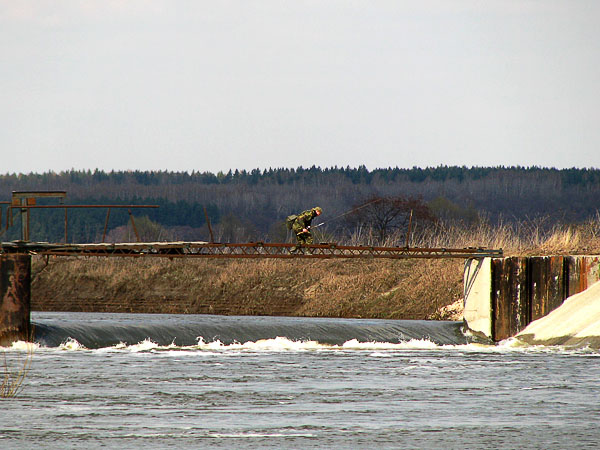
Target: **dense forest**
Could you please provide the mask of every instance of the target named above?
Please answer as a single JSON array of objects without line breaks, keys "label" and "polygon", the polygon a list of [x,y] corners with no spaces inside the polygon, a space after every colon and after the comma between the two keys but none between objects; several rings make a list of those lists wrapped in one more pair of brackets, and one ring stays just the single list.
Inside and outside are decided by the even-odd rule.
[{"label": "dense forest", "polygon": [[[313,167],[308,168],[229,171],[229,173],[148,171],[77,171],[0,175],[0,201],[10,202],[12,191],[62,190],[67,192],[66,205],[151,204],[160,208],[132,210],[143,240],[209,240],[207,216],[218,241],[280,241],[289,238],[282,224],[286,216],[318,205],[324,209],[323,219],[331,236],[340,238],[358,224],[344,214],[372,198],[401,199],[427,207],[429,214],[441,222],[459,222],[468,226],[484,221],[491,224],[534,219],[547,224],[582,222],[597,215],[600,208],[600,169],[562,169],[531,167],[459,167],[445,166],[407,169],[395,168],[369,170],[363,166],[356,168],[323,168]],[[69,209],[68,214],[68,240],[72,242],[97,242],[102,240],[107,209]],[[31,214],[31,240],[64,241],[64,209],[34,209]],[[132,240],[128,209],[113,209],[108,224],[107,241]],[[2,207],[2,240],[20,239],[20,217],[14,209],[13,226],[7,229],[8,207],[5,203]],[[58,203],[55,199],[38,200],[38,205]]]}]

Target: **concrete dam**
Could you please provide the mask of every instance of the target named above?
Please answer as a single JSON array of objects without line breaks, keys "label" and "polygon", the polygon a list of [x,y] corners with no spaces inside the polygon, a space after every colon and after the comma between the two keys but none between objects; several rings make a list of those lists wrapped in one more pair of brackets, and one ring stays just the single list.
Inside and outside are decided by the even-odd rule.
[{"label": "concrete dam", "polygon": [[[488,257],[473,255],[465,261],[464,280],[464,315],[466,326],[475,334],[495,342],[516,336],[526,342],[562,345],[578,344],[600,334],[600,312],[595,315],[595,310],[600,308],[600,286],[585,291],[600,279],[600,256]],[[1,254],[0,259],[0,346],[16,340],[24,340],[31,336],[30,305],[31,262],[28,254]],[[552,321],[544,321],[543,330],[534,327],[538,320],[554,312]],[[560,321],[572,323],[571,328],[558,327]],[[580,327],[587,330],[582,336]],[[578,340],[578,335],[587,339]],[[586,311],[582,317],[580,310]]]}]

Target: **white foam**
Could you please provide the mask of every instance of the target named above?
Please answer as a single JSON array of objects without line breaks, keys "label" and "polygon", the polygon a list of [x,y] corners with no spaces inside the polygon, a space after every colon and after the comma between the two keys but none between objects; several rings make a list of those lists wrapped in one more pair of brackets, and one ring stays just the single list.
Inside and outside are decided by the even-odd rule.
[{"label": "white foam", "polygon": [[137,344],[131,345],[127,347],[128,350],[135,353],[142,352],[146,352],[157,349],[161,348],[158,344],[147,338],[143,341],[142,341]]},{"label": "white foam", "polygon": [[408,341],[399,343],[379,342],[360,342],[355,339],[345,342],[341,347],[345,349],[360,350],[390,350],[413,349],[425,349],[427,350],[434,349],[442,347],[431,341],[423,339],[412,339]]},{"label": "white foam", "polygon": [[72,338],[69,338],[58,347],[61,350],[67,351],[71,351],[86,350],[86,347],[81,344],[76,340]]},{"label": "white foam", "polygon": [[121,343],[114,345],[116,346],[100,348],[100,349],[95,350],[98,352],[103,353],[120,352],[119,351],[127,349],[128,347],[126,343],[120,342]]},{"label": "white foam", "polygon": [[388,358],[392,357],[392,354],[390,353],[376,352],[374,352],[369,355],[370,357],[379,358]]},{"label": "white foam", "polygon": [[230,434],[218,433],[212,433],[208,435],[211,437],[225,439],[245,439],[252,438],[250,439],[259,438],[282,438],[299,437],[303,437],[308,438],[316,436],[310,433],[292,433],[288,434],[282,433],[234,433]]},{"label": "white foam", "polygon": [[16,341],[12,343],[10,347],[5,347],[4,350],[21,351],[32,353],[38,349],[40,347],[38,343],[35,343],[23,341]]},{"label": "white foam", "polygon": [[[562,347],[552,347],[541,345],[530,345],[516,338],[511,338],[494,345],[475,343],[452,345],[440,345],[426,339],[414,339],[397,343],[385,342],[361,342],[356,339],[351,339],[340,345],[323,344],[316,341],[293,340],[283,337],[225,344],[219,341],[204,342],[200,337],[196,345],[188,346],[178,346],[173,343],[166,346],[162,346],[151,340],[147,339],[131,345],[121,342],[113,346],[96,349],[89,349],[74,339],[69,339],[56,348],[46,348],[34,343],[36,349],[46,351],[88,351],[102,353],[129,353],[160,356],[158,357],[192,357],[233,356],[245,353],[306,352],[316,351],[321,352],[368,352],[369,356],[379,358],[392,357],[397,351],[447,351],[501,353],[528,352],[549,352],[570,350]],[[17,342],[10,349],[26,349],[29,343]],[[576,351],[585,351],[583,347]]]},{"label": "white foam", "polygon": [[255,341],[249,341],[242,343],[235,342],[231,344],[226,345],[219,341],[205,342],[202,338],[198,338],[196,349],[218,351],[230,350],[247,351],[267,351],[271,352],[284,351],[298,351],[315,350],[332,347],[325,344],[321,344],[315,341],[296,341],[283,337],[277,337],[273,339],[263,339]]},{"label": "white foam", "polygon": [[[490,345],[475,343],[452,345],[439,345],[427,340],[416,339],[400,343],[378,342],[360,342],[355,339],[348,341],[341,345],[322,344],[315,341],[295,341],[280,337],[279,338],[228,344],[217,341],[205,343],[200,340],[197,345],[189,346],[178,346],[174,345],[162,346],[148,339],[132,345],[121,343],[114,346],[97,349],[89,349],[82,345],[74,339],[70,339],[57,348],[37,347],[40,351],[48,352],[59,351],[85,351],[97,353],[128,353],[158,357],[199,357],[232,356],[248,353],[307,352],[315,351],[320,352],[349,352],[366,353],[370,356],[378,358],[393,357],[395,353],[411,351],[454,351],[470,353],[509,353],[522,352],[531,353],[565,351],[570,353],[574,350],[556,346],[530,345],[514,338],[503,341],[495,345]],[[578,348],[576,352],[598,352],[593,349]]]},{"label": "white foam", "polygon": [[[271,339],[263,339],[241,343],[237,342],[225,344],[218,340],[209,342],[205,342],[202,338],[198,338],[197,344],[192,346],[177,346],[173,344],[163,347],[150,339],[146,339],[136,344],[128,345],[122,342],[114,346],[93,350],[100,353],[113,352],[154,353],[166,356],[185,353],[189,355],[198,354],[238,354],[244,352],[293,352],[316,351],[370,351],[375,356],[385,356],[382,352],[411,349],[416,350],[430,350],[440,348],[457,348],[461,346],[440,346],[428,340],[422,340],[416,339],[400,343],[378,342],[361,342],[356,339],[350,340],[341,345],[324,344],[310,340],[292,340],[285,337],[278,337]],[[73,339],[69,339],[59,346],[60,350],[72,351],[89,350],[77,341]]]}]

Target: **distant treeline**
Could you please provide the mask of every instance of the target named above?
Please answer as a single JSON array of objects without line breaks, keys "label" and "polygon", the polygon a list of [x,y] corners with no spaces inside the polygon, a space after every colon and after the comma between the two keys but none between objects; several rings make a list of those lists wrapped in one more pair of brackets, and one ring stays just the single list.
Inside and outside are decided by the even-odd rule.
[{"label": "distant treeline", "polygon": [[[543,218],[549,223],[578,223],[596,215],[600,205],[600,169],[562,169],[531,167],[466,167],[446,166],[407,169],[395,168],[368,170],[364,165],[357,168],[285,168],[218,173],[200,172],[71,170],[58,173],[0,175],[0,200],[9,201],[12,191],[35,190],[67,190],[67,204],[157,204],[159,209],[134,210],[135,217],[145,216],[151,222],[164,227],[163,238],[208,240],[204,208],[220,240],[278,240],[283,238],[280,225],[286,216],[318,205],[324,209],[323,221],[327,221],[349,210],[371,196],[418,198],[427,204],[435,215],[443,221],[460,221],[468,225],[484,220],[491,222]],[[69,241],[91,241],[101,239],[106,215],[106,210],[69,210]],[[64,211],[36,210],[32,214],[32,238],[51,241],[64,239]],[[110,215],[109,230],[113,232],[128,223],[127,210],[114,211]],[[344,218],[327,223],[331,233],[344,232]],[[15,227],[2,235],[2,239],[18,239],[20,231]],[[2,207],[2,229],[6,224],[6,207]]]},{"label": "distant treeline", "polygon": [[431,181],[443,182],[453,180],[462,181],[483,179],[500,175],[526,175],[558,178],[564,186],[574,185],[579,186],[598,185],[600,181],[600,169],[577,168],[563,169],[532,167],[489,167],[443,166],[423,168],[414,167],[410,169],[400,168],[391,168],[368,170],[364,165],[357,168],[322,168],[314,166],[307,168],[289,168],[241,170],[214,173],[194,171],[189,172],[149,171],[113,171],[107,172],[100,170],[49,172],[38,174],[10,174],[0,175],[1,184],[51,185],[55,183],[65,184],[86,185],[93,183],[105,183],[124,185],[134,184],[141,185],[180,184],[244,184],[248,185],[265,184],[291,184],[336,176],[341,176],[355,184],[387,183],[405,181],[420,183]]}]

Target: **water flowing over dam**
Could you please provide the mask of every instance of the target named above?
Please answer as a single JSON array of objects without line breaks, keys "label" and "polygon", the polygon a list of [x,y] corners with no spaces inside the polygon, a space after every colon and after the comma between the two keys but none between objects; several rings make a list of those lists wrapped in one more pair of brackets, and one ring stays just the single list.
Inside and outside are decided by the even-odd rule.
[{"label": "water flowing over dam", "polygon": [[357,319],[343,319],[284,317],[186,315],[67,313],[35,313],[33,323],[36,341],[45,346],[56,347],[72,338],[87,348],[100,348],[123,344],[135,344],[147,339],[160,345],[192,346],[200,340],[207,342],[217,341],[225,345],[283,337],[291,341],[315,341],[322,344],[341,345],[348,341],[397,343],[412,340],[427,340],[440,345],[456,345],[469,343],[470,338],[461,332],[463,322],[441,321],[424,321]]},{"label": "water flowing over dam", "polygon": [[[33,312],[32,316],[39,342],[20,397],[5,401],[0,437],[1,448],[30,448],[33,441],[40,448],[114,448],[131,449],[148,448],[287,449],[310,448],[423,448],[441,450],[469,447],[475,449],[567,449],[598,448],[600,437],[594,412],[598,409],[595,393],[600,375],[597,350],[519,345],[514,339],[493,345],[470,344],[442,345],[418,338],[426,335],[441,342],[462,341],[459,322],[406,324],[402,321],[388,321],[254,317],[232,317],[180,316]],[[243,341],[254,336],[260,340],[227,344],[171,345],[172,339],[193,343],[198,334],[209,341],[214,337]],[[259,339],[280,334],[295,337],[311,338],[341,341],[352,338],[341,346],[285,339]],[[11,367],[17,368],[25,353],[21,344],[3,349]],[[359,343],[358,339],[401,339],[401,332],[407,340],[399,343]],[[82,342],[61,342],[67,335]],[[122,340],[135,344],[113,344]],[[165,344],[152,343],[147,336]]]}]

